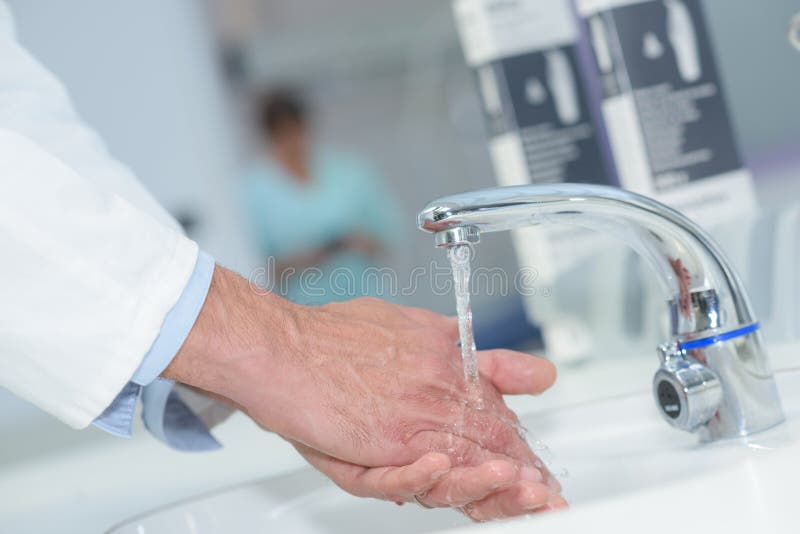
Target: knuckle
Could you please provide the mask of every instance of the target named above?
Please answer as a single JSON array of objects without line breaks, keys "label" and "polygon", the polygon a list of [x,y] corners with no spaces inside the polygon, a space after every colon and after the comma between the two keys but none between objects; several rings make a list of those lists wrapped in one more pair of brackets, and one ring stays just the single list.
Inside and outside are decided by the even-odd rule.
[{"label": "knuckle", "polygon": [[489,425],[490,433],[490,439],[491,445],[494,450],[506,451],[510,450],[519,438],[518,433],[507,422],[500,420],[495,420]]},{"label": "knuckle", "polygon": [[426,498],[428,493],[429,484],[426,480],[420,479],[416,479],[408,482],[405,489],[410,493],[422,499]]}]

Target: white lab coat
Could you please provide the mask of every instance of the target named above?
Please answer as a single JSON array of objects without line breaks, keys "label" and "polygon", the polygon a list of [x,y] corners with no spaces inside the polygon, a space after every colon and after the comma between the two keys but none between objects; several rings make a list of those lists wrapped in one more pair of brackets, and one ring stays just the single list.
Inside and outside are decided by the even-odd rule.
[{"label": "white lab coat", "polygon": [[193,270],[198,252],[197,244],[183,236],[175,222],[141,186],[130,171],[110,157],[98,137],[77,116],[62,85],[16,43],[10,11],[0,0],[0,385],[78,429],[89,425],[113,400],[133,374],[157,336],[167,312],[177,302]]}]

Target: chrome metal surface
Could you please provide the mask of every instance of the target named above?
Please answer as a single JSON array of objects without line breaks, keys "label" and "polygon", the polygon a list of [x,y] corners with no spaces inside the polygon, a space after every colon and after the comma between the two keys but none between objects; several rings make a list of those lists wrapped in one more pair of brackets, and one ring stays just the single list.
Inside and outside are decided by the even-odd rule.
[{"label": "chrome metal surface", "polygon": [[[704,331],[721,328],[722,314],[718,295],[715,289],[706,289],[698,291],[690,291],[689,298],[691,313],[687,314],[682,313],[682,298],[673,298],[670,302],[670,323],[672,328],[671,335],[680,335],[681,324],[684,330]],[[684,315],[694,324],[685,325]]]},{"label": "chrome metal surface", "polygon": [[707,367],[680,351],[676,344],[671,344],[666,351],[663,346],[658,348],[661,354],[662,366],[656,373],[653,382],[654,397],[664,419],[671,425],[683,430],[693,432],[710,422],[717,412],[723,397],[720,381],[716,374]]},{"label": "chrome metal surface", "polygon": [[476,244],[480,242],[480,233],[477,228],[470,226],[460,226],[442,231],[435,234],[435,242],[437,247],[445,247],[468,244]]},{"label": "chrome metal surface", "polygon": [[800,51],[800,11],[794,15],[794,16],[790,22],[788,33],[788,37],[791,44],[796,50]]},{"label": "chrome metal surface", "polygon": [[[569,223],[617,236],[640,254],[655,272],[664,290],[670,311],[672,343],[679,343],[733,330],[756,322],[742,284],[724,254],[704,230],[682,214],[652,199],[615,188],[580,184],[559,184],[501,187],[448,196],[432,202],[418,216],[420,229],[437,235],[437,244],[447,246],[447,240],[438,236],[458,235],[458,228],[469,228],[469,233],[481,234],[549,223]],[[762,345],[760,332],[756,332],[683,354],[712,371],[721,382],[722,398],[715,416],[697,429],[706,440],[748,435],[772,427],[783,420],[783,413],[767,355]]]}]

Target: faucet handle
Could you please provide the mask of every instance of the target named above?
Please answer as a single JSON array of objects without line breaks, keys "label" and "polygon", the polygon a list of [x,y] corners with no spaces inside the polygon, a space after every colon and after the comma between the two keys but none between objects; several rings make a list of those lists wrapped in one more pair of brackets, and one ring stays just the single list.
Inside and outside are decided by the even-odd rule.
[{"label": "faucet handle", "polygon": [[659,351],[662,362],[661,368],[655,374],[653,385],[656,402],[664,419],[671,425],[684,430],[692,432],[709,422],[716,414],[721,403],[723,395],[720,380],[712,370],[689,356],[674,343],[659,346]]}]

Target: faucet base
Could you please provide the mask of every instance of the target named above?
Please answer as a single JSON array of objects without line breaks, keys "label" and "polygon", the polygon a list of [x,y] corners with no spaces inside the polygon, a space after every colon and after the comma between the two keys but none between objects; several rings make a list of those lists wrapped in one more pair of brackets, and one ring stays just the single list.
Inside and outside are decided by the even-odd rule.
[{"label": "faucet base", "polygon": [[696,359],[700,359],[718,375],[723,386],[723,398],[717,413],[701,430],[701,438],[707,440],[723,439],[747,436],[772,428],[785,420],[778,390],[762,342],[760,332],[755,331],[744,336],[714,344],[704,348],[689,350],[687,354]]}]

